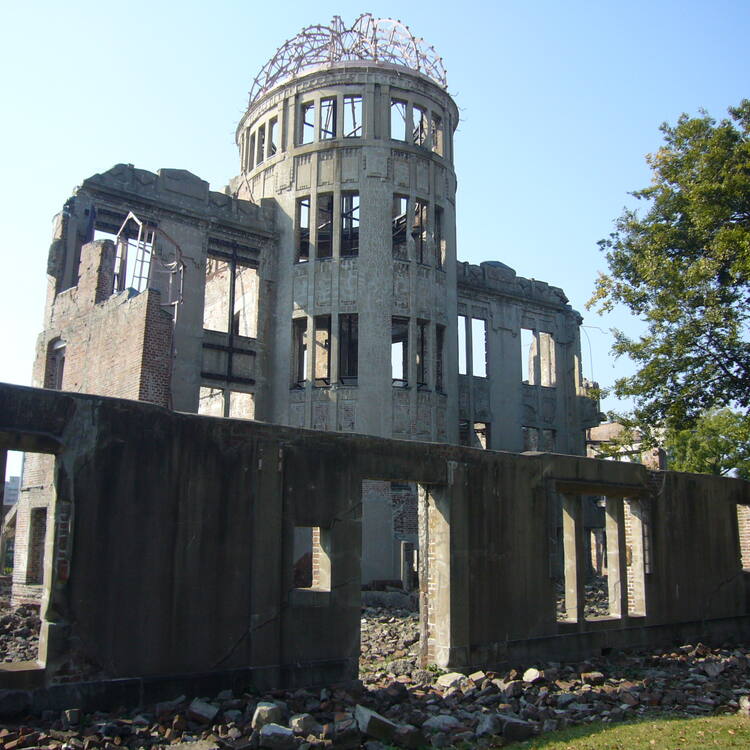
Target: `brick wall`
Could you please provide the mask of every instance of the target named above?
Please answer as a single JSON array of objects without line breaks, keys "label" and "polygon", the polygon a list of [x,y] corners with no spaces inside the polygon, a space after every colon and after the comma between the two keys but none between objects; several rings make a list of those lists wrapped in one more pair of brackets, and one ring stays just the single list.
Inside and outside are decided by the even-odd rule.
[{"label": "brick wall", "polygon": [[743,570],[750,570],[750,506],[738,505],[737,512],[741,558],[741,562]]}]

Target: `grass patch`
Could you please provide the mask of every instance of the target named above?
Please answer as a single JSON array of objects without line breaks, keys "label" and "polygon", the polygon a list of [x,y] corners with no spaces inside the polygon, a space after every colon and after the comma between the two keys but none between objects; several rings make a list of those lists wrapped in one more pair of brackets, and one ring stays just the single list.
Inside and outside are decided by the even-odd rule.
[{"label": "grass patch", "polygon": [[688,718],[663,718],[616,724],[594,723],[549,733],[534,739],[507,746],[516,750],[641,750],[704,750],[711,748],[750,748],[750,719],[737,715],[722,715],[710,717]]}]

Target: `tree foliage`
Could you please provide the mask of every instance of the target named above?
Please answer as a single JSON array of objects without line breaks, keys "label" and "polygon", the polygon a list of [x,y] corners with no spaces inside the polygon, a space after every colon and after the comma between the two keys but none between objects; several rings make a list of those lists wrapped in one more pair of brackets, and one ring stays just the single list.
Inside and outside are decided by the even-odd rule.
[{"label": "tree foliage", "polygon": [[750,353],[748,315],[750,299],[750,101],[744,99],[738,107],[729,109],[730,117],[717,122],[704,112],[698,117],[681,116],[676,125],[662,124],[663,146],[646,158],[654,174],[651,186],[632,194],[647,205],[644,213],[626,209],[615,224],[615,232],[599,243],[606,256],[610,272],[600,275],[588,306],[598,306],[600,313],[621,302],[646,323],[645,334],[633,338],[615,330],[614,354],[626,354],[640,367],[634,375],[616,381],[615,394],[634,397],[639,421],[678,428],[687,426],[712,407],[732,405],[750,413]]},{"label": "tree foliage", "polygon": [[671,429],[666,434],[665,445],[669,458],[668,468],[672,470],[721,475],[725,475],[735,469],[738,476],[750,480],[750,418],[726,408],[707,412],[699,417],[693,427],[681,430]]}]

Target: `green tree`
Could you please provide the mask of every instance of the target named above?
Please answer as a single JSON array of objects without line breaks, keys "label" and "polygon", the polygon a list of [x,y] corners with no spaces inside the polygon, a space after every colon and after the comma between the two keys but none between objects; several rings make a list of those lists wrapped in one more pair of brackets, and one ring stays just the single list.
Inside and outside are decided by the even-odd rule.
[{"label": "green tree", "polygon": [[644,213],[626,209],[615,224],[615,232],[598,244],[605,253],[610,272],[600,275],[588,307],[597,306],[600,312],[608,311],[621,302],[646,323],[645,334],[634,338],[615,330],[614,354],[626,354],[640,367],[633,376],[617,380],[614,390],[617,395],[634,397],[636,417],[643,422],[677,428],[688,426],[704,412],[716,406],[733,406],[750,413],[750,347],[748,343],[750,299],[750,101],[744,99],[738,107],[729,109],[730,118],[717,122],[704,112],[697,118],[682,114],[676,125],[662,124],[664,145],[647,159],[653,173],[652,185],[632,194],[647,205]]},{"label": "green tree", "polygon": [[680,430],[672,429],[667,431],[665,445],[669,458],[668,468],[672,470],[721,475],[725,475],[734,469],[741,478],[750,479],[750,418],[727,408],[706,412],[697,419],[693,428]]}]

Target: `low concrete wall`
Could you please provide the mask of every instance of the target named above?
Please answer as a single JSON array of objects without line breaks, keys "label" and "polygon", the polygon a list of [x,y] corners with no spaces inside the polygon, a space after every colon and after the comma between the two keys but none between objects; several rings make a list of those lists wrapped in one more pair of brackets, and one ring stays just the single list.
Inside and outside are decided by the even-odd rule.
[{"label": "low concrete wall", "polygon": [[[748,482],[699,476],[648,472],[641,466],[550,454],[520,455],[287,428],[254,422],[175,413],[149,404],[0,384],[0,449],[55,453],[54,533],[48,533],[39,685],[132,678],[172,689],[177,683],[233,674],[264,688],[356,679],[359,648],[361,529],[361,482],[366,479],[419,482],[422,557],[423,659],[458,668],[540,658],[568,658],[619,645],[638,645],[701,634],[750,636],[745,580],[741,567],[736,505],[750,502]],[[608,495],[616,512],[625,497],[649,503],[648,569],[639,579],[646,612],[598,621],[556,622],[552,562],[559,498],[586,494]],[[330,562],[330,585],[323,590],[293,588],[294,528],[320,527]],[[621,508],[621,574],[634,576],[641,557],[626,565],[627,541]],[[581,550],[582,516],[568,527]]]}]

